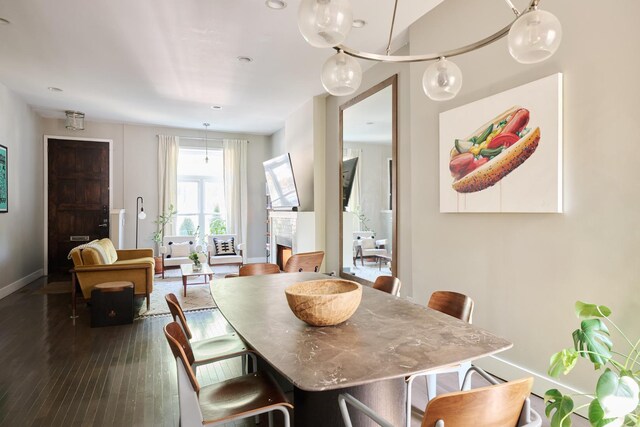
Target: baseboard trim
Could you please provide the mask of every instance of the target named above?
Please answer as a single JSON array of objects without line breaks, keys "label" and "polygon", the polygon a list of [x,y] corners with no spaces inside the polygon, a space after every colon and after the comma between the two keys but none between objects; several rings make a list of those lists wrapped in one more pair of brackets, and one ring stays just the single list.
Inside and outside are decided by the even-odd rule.
[{"label": "baseboard trim", "polygon": [[[483,369],[497,377],[508,381],[528,376],[534,377],[534,382],[532,392],[537,395],[543,397],[546,391],[553,388],[560,390],[564,394],[587,394],[585,392],[555,380],[547,376],[523,367],[511,362],[496,356],[490,356],[473,362],[473,364]],[[587,417],[587,408],[577,412],[581,415]]]},{"label": "baseboard trim", "polygon": [[43,276],[44,271],[42,268],[4,287],[0,288],[0,300],[7,296],[20,289],[38,278]]}]

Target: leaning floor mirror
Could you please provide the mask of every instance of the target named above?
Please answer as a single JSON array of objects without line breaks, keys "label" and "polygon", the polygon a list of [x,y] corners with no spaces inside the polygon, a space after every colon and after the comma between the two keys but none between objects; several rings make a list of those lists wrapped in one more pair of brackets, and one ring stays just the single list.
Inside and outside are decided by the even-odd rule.
[{"label": "leaning floor mirror", "polygon": [[340,267],[341,277],[365,283],[374,282],[379,275],[396,275],[397,253],[397,234],[396,229],[397,207],[396,174],[397,166],[397,75],[394,75],[340,106],[340,147],[342,154],[340,169],[341,246]]}]

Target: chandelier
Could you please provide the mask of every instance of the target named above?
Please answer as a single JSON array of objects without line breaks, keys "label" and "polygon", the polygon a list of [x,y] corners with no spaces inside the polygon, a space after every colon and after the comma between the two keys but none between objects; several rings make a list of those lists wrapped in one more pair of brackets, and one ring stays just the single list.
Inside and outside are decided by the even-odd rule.
[{"label": "chandelier", "polygon": [[398,1],[395,1],[388,41],[385,54],[363,52],[341,44],[347,37],[353,25],[353,14],[349,0],[302,0],[298,13],[298,25],[301,33],[308,43],[315,47],[322,48],[332,47],[338,52],[326,61],[322,69],[321,80],[324,87],[330,94],[337,96],[350,95],[358,89],[362,79],[362,70],[355,58],[384,62],[412,62],[435,61],[427,67],[422,80],[424,91],[429,98],[438,101],[453,99],[462,88],[462,74],[460,68],[448,58],[470,52],[491,44],[507,35],[510,55],[517,61],[524,64],[530,64],[544,61],[553,55],[558,48],[561,40],[562,32],[559,20],[551,13],[538,8],[539,0],[531,0],[529,4],[523,11],[519,11],[510,0],[504,1],[515,15],[515,19],[508,25],[488,37],[467,45],[439,53],[403,56],[390,55],[390,51]]}]

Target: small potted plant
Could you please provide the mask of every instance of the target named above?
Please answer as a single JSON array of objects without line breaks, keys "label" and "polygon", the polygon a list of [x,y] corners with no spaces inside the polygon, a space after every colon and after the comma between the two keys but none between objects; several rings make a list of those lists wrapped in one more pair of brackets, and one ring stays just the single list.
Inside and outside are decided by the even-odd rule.
[{"label": "small potted plant", "polygon": [[[162,246],[165,230],[166,225],[172,222],[173,218],[177,212],[173,205],[170,205],[168,211],[162,212],[154,222],[157,226],[156,231],[152,235],[152,239],[156,244],[157,247],[156,250],[159,251],[159,247]],[[155,273],[158,274],[162,273],[162,260],[160,256],[155,257]]]},{"label": "small potted plant", "polygon": [[[580,328],[573,332],[573,347],[567,348],[555,354],[551,358],[548,372],[550,376],[557,377],[561,374],[567,375],[575,366],[579,357],[590,361],[597,370],[604,369],[597,382],[594,394],[582,396],[588,401],[575,409],[572,395],[563,395],[558,389],[550,389],[545,394],[546,416],[551,419],[551,427],[571,427],[571,413],[588,406],[588,415],[590,424],[595,427],[639,426],[640,413],[639,398],[640,388],[640,339],[630,339],[609,317],[612,311],[607,307],[578,301],[575,305],[576,314],[581,320]],[[607,324],[611,325],[628,345],[628,352],[614,351]]]},{"label": "small potted plant", "polygon": [[189,259],[193,261],[193,271],[199,271],[202,269],[202,265],[199,258],[199,253],[197,252],[193,252],[189,255]]}]

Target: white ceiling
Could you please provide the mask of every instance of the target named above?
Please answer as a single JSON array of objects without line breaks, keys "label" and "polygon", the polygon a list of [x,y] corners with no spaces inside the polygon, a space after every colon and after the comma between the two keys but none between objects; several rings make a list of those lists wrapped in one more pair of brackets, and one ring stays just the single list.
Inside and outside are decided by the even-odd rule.
[{"label": "white ceiling", "polygon": [[[212,122],[211,130],[270,134],[282,127],[287,116],[310,98],[324,92],[319,79],[322,63],[335,52],[331,49],[316,49],[307,44],[298,32],[296,19],[299,0],[289,0],[286,8],[278,11],[267,8],[261,0],[0,0],[0,17],[10,20],[11,25],[0,25],[0,81],[21,96],[43,116],[63,118],[66,108],[81,111],[91,120],[160,125],[202,129],[202,122]],[[370,0],[352,0],[355,18],[367,20],[365,28],[353,30],[346,44],[363,50],[382,51],[386,43],[393,1],[387,0],[372,5]],[[408,26],[443,0],[401,0],[399,4],[394,48],[402,47]],[[250,56],[255,60],[247,64],[238,62],[237,56]],[[46,90],[50,86],[62,88],[64,92],[56,93]],[[213,104],[223,106],[222,110],[216,111],[209,109]]]},{"label": "white ceiling", "polygon": [[391,144],[392,136],[392,87],[388,86],[356,104],[344,110],[343,119],[343,141],[348,142],[377,143]]}]

